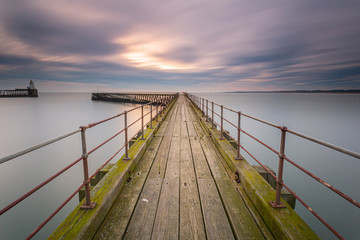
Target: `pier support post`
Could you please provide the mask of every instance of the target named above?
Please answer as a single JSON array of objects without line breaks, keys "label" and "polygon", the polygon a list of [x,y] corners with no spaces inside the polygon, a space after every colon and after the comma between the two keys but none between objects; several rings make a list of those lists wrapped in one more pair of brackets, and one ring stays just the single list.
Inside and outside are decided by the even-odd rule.
[{"label": "pier support post", "polygon": [[124,125],[125,133],[125,158],[122,159],[125,160],[130,160],[130,157],[128,155],[128,150],[129,146],[128,139],[128,134],[127,119],[127,111],[125,111],[124,114],[124,123],[125,127]]},{"label": "pier support post", "polygon": [[221,131],[220,140],[224,140],[223,127],[223,105],[221,105]]},{"label": "pier support post", "polygon": [[282,128],[281,126],[281,141],[280,146],[279,161],[278,172],[278,176],[276,180],[277,185],[276,188],[276,199],[275,201],[271,201],[270,204],[275,208],[285,208],[285,204],[280,201],[281,197],[281,192],[283,180],[283,168],[284,160],[285,140],[286,132],[287,128],[283,126]]},{"label": "pier support post", "polygon": [[92,209],[94,208],[96,204],[95,202],[91,202],[90,189],[90,180],[88,170],[88,160],[87,162],[88,157],[86,143],[86,139],[85,132],[87,128],[88,127],[82,126],[81,129],[82,149],[83,168],[84,176],[84,182],[85,196],[85,203],[79,208],[82,209]]}]

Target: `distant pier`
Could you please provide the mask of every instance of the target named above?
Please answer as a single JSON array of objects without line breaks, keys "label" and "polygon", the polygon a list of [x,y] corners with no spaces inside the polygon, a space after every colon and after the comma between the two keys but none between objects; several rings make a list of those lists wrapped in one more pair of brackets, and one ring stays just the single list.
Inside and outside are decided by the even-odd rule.
[{"label": "distant pier", "polygon": [[32,80],[30,80],[29,86],[25,89],[6,90],[0,90],[0,97],[4,98],[7,97],[38,97],[38,90],[36,89]]},{"label": "distant pier", "polygon": [[124,103],[143,104],[147,104],[151,103],[153,105],[165,105],[169,103],[177,93],[92,93],[92,100],[95,100],[106,101]]}]

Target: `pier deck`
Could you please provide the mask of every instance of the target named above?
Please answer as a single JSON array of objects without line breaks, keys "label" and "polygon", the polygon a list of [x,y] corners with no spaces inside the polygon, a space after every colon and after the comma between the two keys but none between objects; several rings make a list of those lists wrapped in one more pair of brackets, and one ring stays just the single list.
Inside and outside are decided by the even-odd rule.
[{"label": "pier deck", "polygon": [[229,170],[209,138],[205,133],[191,108],[188,100],[182,94],[154,137],[129,180],[118,197],[96,234],[94,239],[214,239],[272,239],[273,237],[254,209],[241,188],[233,180],[236,176]]}]

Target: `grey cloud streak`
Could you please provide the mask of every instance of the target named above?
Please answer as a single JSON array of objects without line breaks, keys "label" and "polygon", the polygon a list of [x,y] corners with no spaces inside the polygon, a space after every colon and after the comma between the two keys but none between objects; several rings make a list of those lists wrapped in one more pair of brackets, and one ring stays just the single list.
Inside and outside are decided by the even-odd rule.
[{"label": "grey cloud streak", "polygon": [[[17,1],[17,5],[12,2],[0,0],[2,7],[0,11],[0,37],[14,42],[10,48],[0,47],[0,80],[38,78],[38,80],[68,81],[94,83],[98,81],[117,88],[122,83],[131,85],[134,89],[146,87],[152,89],[151,83],[156,83],[156,88],[186,90],[211,91],[246,90],[319,89],[360,88],[360,49],[358,45],[360,33],[360,4],[355,1],[330,2],[326,1],[270,1],[262,4],[252,1],[224,1],[218,2],[200,1],[188,3],[181,1],[141,1],[132,2],[116,1],[76,1],[72,9],[65,0],[62,10],[51,6],[52,1]],[[143,67],[140,61],[126,59],[123,54],[148,50],[145,55],[150,63]],[[179,69],[163,69],[155,66],[165,64],[179,64]],[[143,45],[151,42],[150,49],[144,49]],[[132,42],[126,42],[131,36]],[[206,85],[213,89],[204,89]]]}]

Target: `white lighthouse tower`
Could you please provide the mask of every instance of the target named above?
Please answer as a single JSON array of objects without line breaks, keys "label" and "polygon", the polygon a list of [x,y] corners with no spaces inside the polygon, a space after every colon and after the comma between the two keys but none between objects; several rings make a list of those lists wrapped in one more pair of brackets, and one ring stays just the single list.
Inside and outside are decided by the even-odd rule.
[{"label": "white lighthouse tower", "polygon": [[29,89],[36,89],[32,80],[30,80],[29,87]]}]

